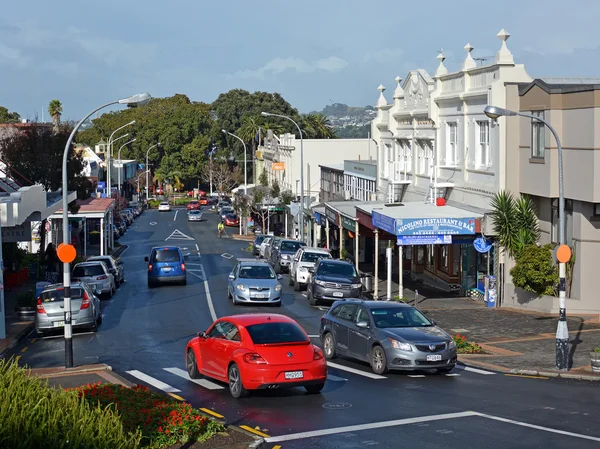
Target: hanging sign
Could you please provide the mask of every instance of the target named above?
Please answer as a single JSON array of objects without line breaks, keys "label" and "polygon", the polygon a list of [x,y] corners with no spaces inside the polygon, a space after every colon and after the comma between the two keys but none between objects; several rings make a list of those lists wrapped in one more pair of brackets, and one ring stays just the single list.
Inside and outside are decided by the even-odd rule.
[{"label": "hanging sign", "polygon": [[473,245],[477,252],[481,253],[485,253],[489,252],[493,245],[491,241],[489,241],[485,238],[479,237],[474,240]]}]

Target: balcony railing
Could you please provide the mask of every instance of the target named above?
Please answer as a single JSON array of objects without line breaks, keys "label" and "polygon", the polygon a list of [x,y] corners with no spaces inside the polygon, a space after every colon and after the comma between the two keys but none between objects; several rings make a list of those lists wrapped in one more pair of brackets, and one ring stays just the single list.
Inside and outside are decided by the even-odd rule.
[{"label": "balcony railing", "polygon": [[388,169],[389,181],[394,182],[409,182],[411,181],[408,176],[411,172],[411,161],[405,159],[401,161],[388,161]]}]

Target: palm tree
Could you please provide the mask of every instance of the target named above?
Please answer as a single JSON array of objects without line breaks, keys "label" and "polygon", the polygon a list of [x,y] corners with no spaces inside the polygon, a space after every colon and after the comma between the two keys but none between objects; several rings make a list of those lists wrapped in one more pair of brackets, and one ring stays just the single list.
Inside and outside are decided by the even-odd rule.
[{"label": "palm tree", "polygon": [[331,124],[326,116],[321,113],[311,113],[303,116],[303,126],[308,138],[315,138],[324,139],[337,138]]},{"label": "palm tree", "polygon": [[60,121],[61,115],[63,111],[62,105],[60,101],[56,99],[51,100],[48,106],[48,112],[52,118],[53,128],[54,134],[59,132]]}]

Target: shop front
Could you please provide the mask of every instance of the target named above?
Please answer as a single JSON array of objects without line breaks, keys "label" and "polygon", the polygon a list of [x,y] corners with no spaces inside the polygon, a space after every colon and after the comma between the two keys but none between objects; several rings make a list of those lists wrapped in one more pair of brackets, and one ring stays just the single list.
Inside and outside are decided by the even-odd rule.
[{"label": "shop front", "polygon": [[325,207],[325,217],[326,219],[325,224],[326,244],[326,248],[330,250],[332,257],[337,258],[340,256],[340,219],[337,211],[326,204]]}]

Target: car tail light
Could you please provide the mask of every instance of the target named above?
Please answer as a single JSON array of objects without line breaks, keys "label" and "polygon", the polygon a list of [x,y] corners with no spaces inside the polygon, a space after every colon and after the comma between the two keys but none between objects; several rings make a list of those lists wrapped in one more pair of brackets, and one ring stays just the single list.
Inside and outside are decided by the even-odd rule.
[{"label": "car tail light", "polygon": [[96,280],[103,280],[108,279],[108,276],[104,275],[97,277]]},{"label": "car tail light", "polygon": [[324,358],[321,349],[315,346],[314,349],[314,353],[313,360],[321,360]]},{"label": "car tail light", "polygon": [[181,265],[181,270],[184,271],[185,271],[185,265],[183,262]]},{"label": "car tail light", "polygon": [[37,313],[43,313],[45,314],[46,312],[43,306],[41,298],[42,297],[38,297],[37,300]]},{"label": "car tail light", "polygon": [[245,362],[253,364],[266,364],[267,362],[257,353],[246,353],[248,354],[244,354],[243,358]]},{"label": "car tail light", "polygon": [[148,266],[148,271],[151,272],[153,267],[152,266],[150,263]]},{"label": "car tail light", "polygon": [[86,292],[84,292],[82,301],[80,309],[82,310],[85,309],[89,308],[91,302]]}]

